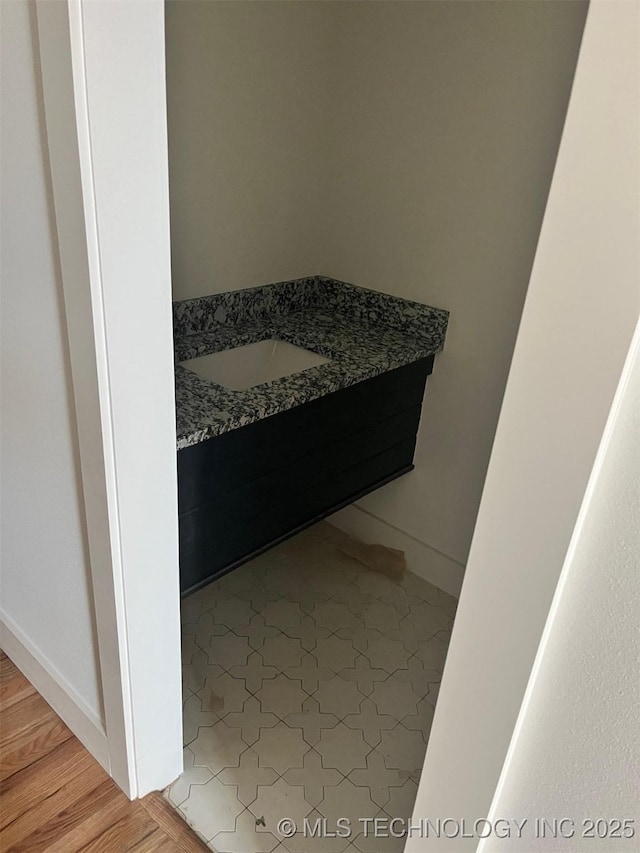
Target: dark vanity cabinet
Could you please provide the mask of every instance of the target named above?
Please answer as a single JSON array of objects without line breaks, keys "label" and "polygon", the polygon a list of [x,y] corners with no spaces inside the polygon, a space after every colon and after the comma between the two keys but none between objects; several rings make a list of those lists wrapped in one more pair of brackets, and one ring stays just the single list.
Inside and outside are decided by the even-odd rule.
[{"label": "dark vanity cabinet", "polygon": [[434,355],[430,356],[178,451],[180,578],[182,593],[190,592],[234,568],[272,546],[413,468],[414,451],[426,381],[433,368]]}]

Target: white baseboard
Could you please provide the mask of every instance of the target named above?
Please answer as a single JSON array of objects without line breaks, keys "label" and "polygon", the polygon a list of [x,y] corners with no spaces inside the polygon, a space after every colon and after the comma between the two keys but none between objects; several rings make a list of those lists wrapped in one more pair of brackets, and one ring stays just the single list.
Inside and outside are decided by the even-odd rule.
[{"label": "white baseboard", "polygon": [[350,505],[331,516],[328,520],[341,530],[365,542],[381,544],[404,551],[408,570],[453,596],[458,598],[460,594],[465,568],[462,564],[355,505]]},{"label": "white baseboard", "polygon": [[0,647],[98,762],[110,774],[110,765],[107,735],[103,723],[45,656],[39,651],[7,615],[0,611]]}]

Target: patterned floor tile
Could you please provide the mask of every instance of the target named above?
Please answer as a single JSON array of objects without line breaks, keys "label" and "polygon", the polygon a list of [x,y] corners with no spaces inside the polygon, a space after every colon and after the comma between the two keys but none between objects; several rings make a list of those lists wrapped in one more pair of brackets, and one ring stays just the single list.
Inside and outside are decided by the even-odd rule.
[{"label": "patterned floor tile", "polygon": [[182,774],[169,788],[167,792],[167,797],[174,806],[179,806],[189,796],[191,785],[203,785],[212,778],[212,772],[206,767],[202,766],[194,767],[194,755],[189,747],[185,747],[183,751],[183,761],[184,769]]},{"label": "patterned floor tile", "polygon": [[426,670],[421,660],[414,656],[409,659],[404,668],[399,668],[393,673],[394,677],[400,681],[410,683],[414,692],[422,699],[429,691],[429,684],[431,680],[440,681],[440,675],[434,670]]},{"label": "patterned floor tile", "polygon": [[235,595],[241,592],[250,591],[256,582],[254,571],[251,561],[225,575],[215,583],[221,590],[225,590]]},{"label": "patterned floor tile", "polygon": [[336,769],[346,776],[354,768],[366,768],[366,756],[371,750],[370,745],[365,741],[361,730],[350,728],[342,722],[333,728],[324,730],[315,748],[322,757],[323,766]]},{"label": "patterned floor tile", "polygon": [[316,691],[321,681],[326,681],[335,677],[335,673],[331,669],[320,667],[316,658],[311,654],[307,653],[302,658],[299,666],[293,666],[285,669],[285,673],[289,678],[301,680],[303,690],[311,694]]},{"label": "patterned floor tile", "polygon": [[379,806],[371,799],[368,787],[358,787],[346,778],[337,786],[326,789],[324,798],[316,809],[327,819],[329,827],[335,830],[338,818],[348,818],[352,831],[351,841],[360,833],[361,819],[372,818],[379,812]]},{"label": "patterned floor tile", "polygon": [[245,626],[249,625],[255,612],[249,603],[234,596],[228,599],[217,602],[210,612],[212,615],[214,623],[225,626],[230,629],[240,626]]},{"label": "patterned floor tile", "polygon": [[331,634],[329,629],[316,625],[313,619],[305,613],[299,626],[291,626],[282,630],[286,635],[300,640],[302,648],[306,651],[314,651],[318,640],[328,638]]},{"label": "patterned floor tile", "polygon": [[211,847],[218,853],[270,853],[279,846],[279,839],[269,832],[257,830],[255,816],[246,808],[236,819],[235,829],[231,832],[218,832],[211,840]]},{"label": "patterned floor tile", "polygon": [[189,627],[193,630],[196,644],[202,649],[207,648],[211,643],[214,636],[221,636],[227,633],[229,629],[224,625],[214,623],[213,614],[209,611],[201,613],[196,622]]},{"label": "patterned floor tile", "polygon": [[250,696],[246,701],[241,711],[227,714],[224,718],[225,723],[231,728],[238,728],[244,742],[249,745],[253,744],[259,739],[262,728],[273,728],[280,720],[276,715],[262,710],[260,703],[255,696]]},{"label": "patterned floor tile", "polygon": [[441,673],[443,672],[445,662],[448,649],[448,645],[437,636],[419,645],[415,656],[420,659],[426,669],[433,669]]},{"label": "patterned floor tile", "polygon": [[413,636],[418,643],[422,643],[428,641],[440,631],[449,627],[451,619],[444,611],[427,603],[423,602],[418,605],[412,606],[409,614],[403,617],[398,627]]},{"label": "patterned floor tile", "polygon": [[278,778],[278,774],[272,767],[259,767],[259,755],[251,748],[244,751],[240,758],[240,763],[238,767],[224,769],[218,775],[218,779],[226,785],[234,785],[237,789],[237,796],[246,807],[256,799],[259,785],[271,785]]},{"label": "patterned floor tile", "polygon": [[219,715],[214,711],[203,709],[202,704],[202,700],[197,694],[193,694],[186,699],[183,705],[183,744],[186,746],[197,738],[200,726],[210,727],[219,721]]},{"label": "patterned floor tile", "polygon": [[338,770],[324,767],[319,753],[314,749],[310,749],[304,756],[302,768],[289,769],[283,774],[283,778],[291,785],[301,785],[304,789],[305,800],[315,807],[324,797],[324,787],[334,786],[340,783],[344,777]]},{"label": "patterned floor tile", "polygon": [[214,711],[220,718],[230,712],[239,712],[243,709],[245,702],[250,696],[242,679],[238,679],[225,672],[214,678],[207,678],[204,686],[197,694],[202,701],[202,711]]},{"label": "patterned floor tile", "polygon": [[429,683],[429,691],[426,698],[435,708],[438,699],[440,687],[440,682],[436,683]]},{"label": "patterned floor tile", "polygon": [[362,769],[354,769],[348,775],[349,780],[359,787],[368,787],[371,799],[381,807],[385,806],[390,797],[390,789],[404,785],[407,780],[406,773],[402,773],[397,769],[390,769],[386,767],[383,756],[375,748],[366,756],[366,767]]},{"label": "patterned floor tile", "polygon": [[333,727],[338,724],[339,718],[333,714],[321,712],[316,697],[307,697],[303,704],[301,712],[287,715],[284,719],[287,725],[302,729],[304,738],[307,743],[313,746],[319,741],[322,731]]},{"label": "patterned floor tile", "polygon": [[400,787],[393,787],[389,789],[389,799],[385,806],[385,811],[392,817],[397,817],[406,821],[411,818],[413,811],[417,794],[418,785],[416,781],[409,779]]},{"label": "patterned floor tile", "polygon": [[398,722],[395,717],[388,715],[380,714],[375,703],[367,697],[362,703],[358,713],[347,715],[343,721],[348,727],[361,730],[365,741],[371,746],[376,746],[380,741],[382,731],[395,728]]},{"label": "patterned floor tile", "polygon": [[280,820],[285,817],[290,818],[298,825],[302,825],[305,817],[312,809],[311,805],[305,800],[303,787],[290,785],[281,777],[274,784],[267,786],[259,786],[257,799],[249,807],[254,816],[259,820],[265,831],[273,833],[277,837],[277,827]]},{"label": "patterned floor tile", "polygon": [[[408,817],[412,811],[457,601],[407,572],[400,582],[369,570],[339,550],[347,535],[324,522],[214,582],[182,602],[184,721],[184,773],[165,794],[217,853],[400,853],[404,839],[363,834],[360,818]],[[292,816],[302,828],[304,817],[325,822],[328,830],[337,817],[351,817],[354,831],[348,838],[298,832],[286,840],[277,833],[277,820]]]},{"label": "patterned floor tile", "polygon": [[277,591],[269,588],[262,580],[253,584],[250,589],[240,591],[236,594],[237,598],[247,602],[257,612],[262,612],[265,607],[271,602],[279,600],[281,596]]},{"label": "patterned floor tile", "polygon": [[318,604],[311,610],[310,615],[318,626],[327,628],[332,631],[342,628],[357,628],[361,624],[356,616],[352,614],[346,604],[342,604],[332,600]]},{"label": "patterned floor tile", "polygon": [[278,636],[281,632],[277,627],[266,625],[264,617],[261,613],[252,616],[248,625],[236,626],[233,632],[239,636],[247,637],[249,644],[253,650],[257,650],[261,649],[266,639]]},{"label": "patterned floor tile", "polygon": [[406,572],[402,579],[401,584],[408,594],[412,595],[436,607],[440,601],[438,588],[424,579],[419,577],[411,572]]},{"label": "patterned floor tile", "polygon": [[227,670],[234,666],[246,664],[249,656],[252,651],[249,645],[246,637],[240,637],[230,631],[220,637],[214,637],[211,643],[205,650],[208,656],[209,663],[219,665]]},{"label": "patterned floor tile", "polygon": [[246,688],[250,693],[257,693],[268,680],[275,678],[278,674],[278,670],[270,666],[265,666],[261,655],[257,652],[252,652],[248,658],[246,664],[233,666],[229,669],[229,673],[235,678],[239,678],[244,679]]},{"label": "patterned floor tile", "polygon": [[324,553],[320,555],[320,560],[334,571],[339,573],[344,579],[355,584],[361,574],[371,572],[366,566],[345,552],[339,543],[329,542],[324,545]]},{"label": "patterned floor tile", "polygon": [[383,635],[376,629],[370,628],[360,627],[358,628],[341,628],[335,632],[336,636],[340,638],[349,640],[357,651],[361,653],[365,653],[369,646],[374,642],[380,639]]},{"label": "patterned floor tile", "polygon": [[255,695],[261,704],[262,710],[276,715],[282,719],[289,714],[300,713],[307,694],[303,691],[299,680],[290,679],[281,673],[273,679],[263,682],[262,689]]},{"label": "patterned floor tile", "polygon": [[398,584],[389,589],[379,597],[383,603],[392,604],[396,609],[400,616],[403,617],[410,613],[411,607],[416,605],[422,600],[417,597],[409,594],[402,586]]},{"label": "patterned floor tile", "polygon": [[334,601],[334,596],[343,594],[346,590],[351,589],[355,592],[357,591],[355,585],[351,581],[349,573],[354,571],[350,567],[346,573],[341,569],[332,567],[325,561],[318,564],[307,573],[305,580],[314,594],[328,595]]},{"label": "patterned floor tile", "polygon": [[417,705],[420,699],[413,690],[410,683],[399,681],[393,674],[386,681],[376,683],[370,697],[376,706],[380,714],[388,714],[399,720],[406,716],[417,713]]},{"label": "patterned floor tile", "polygon": [[181,688],[182,692],[182,699],[183,705],[186,700],[192,693],[188,686],[188,680],[186,676],[183,671],[182,678]]},{"label": "patterned floor tile", "polygon": [[222,674],[224,670],[220,665],[216,664],[210,663],[207,653],[203,649],[198,649],[193,655],[189,663],[183,666],[183,675],[186,676],[186,683],[188,688],[192,693],[196,693],[204,687],[207,678],[214,678]]},{"label": "patterned floor tile", "polygon": [[380,744],[377,749],[384,759],[385,766],[390,769],[397,769],[405,772],[407,776],[411,776],[415,779],[422,769],[426,748],[426,744],[420,731],[410,731],[400,725],[395,729],[383,732]]},{"label": "patterned floor tile", "polygon": [[416,714],[403,717],[401,721],[403,726],[410,730],[416,730],[421,732],[426,744],[429,736],[435,711],[434,707],[430,702],[428,698],[423,698],[418,704]]},{"label": "patterned floor tile", "polygon": [[302,658],[305,653],[299,640],[280,633],[278,636],[266,639],[260,653],[265,664],[269,666],[273,666],[282,671],[289,667],[295,667],[299,666]]},{"label": "patterned floor tile", "polygon": [[366,607],[375,603],[379,600],[374,596],[363,592],[354,584],[342,584],[342,590],[332,596],[332,600],[342,604],[345,604],[353,615],[361,618]]},{"label": "patterned floor tile", "polygon": [[384,634],[398,627],[401,617],[394,605],[381,602],[377,600],[376,601],[366,604],[359,615],[366,627],[378,630]]},{"label": "patterned floor tile", "polygon": [[383,669],[390,673],[394,672],[396,669],[405,667],[411,655],[402,642],[385,637],[381,637],[373,641],[363,653],[369,660],[373,667]]},{"label": "patterned floor tile", "polygon": [[348,714],[358,713],[364,697],[359,691],[356,684],[345,680],[338,676],[330,681],[321,682],[318,689],[314,695],[319,704],[320,710],[324,713],[335,714],[340,720]]},{"label": "patterned floor tile", "polygon": [[299,626],[304,615],[303,612],[297,603],[282,598],[277,601],[268,603],[262,611],[266,626],[276,626],[280,631],[290,628]]},{"label": "patterned floor tile", "polygon": [[200,601],[195,598],[194,594],[181,600],[180,605],[180,613],[182,632],[183,636],[188,633],[194,633],[191,629],[192,624],[196,622],[200,614],[209,608],[203,607]]},{"label": "patterned floor tile", "polygon": [[208,727],[201,727],[196,738],[190,745],[194,758],[195,765],[208,767],[214,775],[227,767],[239,767],[241,753],[247,749],[247,745],[241,738],[239,730],[231,728],[221,719],[215,725]]},{"label": "patterned floor tile", "polygon": [[356,682],[359,690],[363,695],[368,696],[372,691],[376,682],[386,680],[389,674],[385,669],[372,667],[371,663],[367,657],[363,655],[359,655],[355,660],[352,666],[339,671],[340,677],[346,680]]},{"label": "patterned floor tile", "polygon": [[327,591],[316,588],[312,588],[309,584],[301,582],[297,585],[283,591],[283,597],[290,601],[298,604],[305,615],[308,616],[319,603],[323,603],[329,601],[330,595]]},{"label": "patterned floor tile", "polygon": [[458,600],[453,596],[439,589],[438,592],[438,606],[452,618],[454,618],[457,612]]},{"label": "patterned floor tile", "polygon": [[337,636],[330,636],[325,639],[318,639],[313,653],[318,662],[321,667],[330,669],[337,673],[345,668],[352,667],[358,654],[351,641],[347,639],[343,639]]},{"label": "patterned floor tile", "polygon": [[183,626],[196,621],[201,614],[211,609],[217,602],[229,597],[230,593],[220,587],[218,583],[212,583],[183,599],[180,604],[181,614],[181,619]]},{"label": "patterned floor tile", "polygon": [[382,574],[373,571],[364,572],[358,577],[357,582],[358,587],[362,593],[367,593],[379,598],[390,592],[399,585],[398,582]]},{"label": "patterned floor tile", "polygon": [[271,767],[281,775],[290,769],[303,767],[303,757],[310,748],[309,744],[304,741],[301,729],[292,728],[280,721],[275,727],[268,729],[262,729],[259,740],[252,747],[259,757],[260,767]]},{"label": "patterned floor tile", "polygon": [[189,824],[196,828],[198,832],[208,839],[221,831],[231,832],[235,829],[236,817],[245,809],[238,799],[234,788],[225,785],[216,778],[212,779],[204,785],[192,785],[188,798],[179,806],[179,810],[184,816]]},{"label": "patterned floor tile", "polygon": [[182,663],[183,667],[191,662],[194,656],[200,649],[195,640],[195,636],[190,634],[182,636],[181,651]]},{"label": "patterned floor tile", "polygon": [[398,628],[389,630],[386,635],[387,639],[401,643],[408,651],[411,656],[418,650],[420,644],[416,636],[411,623],[407,623],[401,618]]}]

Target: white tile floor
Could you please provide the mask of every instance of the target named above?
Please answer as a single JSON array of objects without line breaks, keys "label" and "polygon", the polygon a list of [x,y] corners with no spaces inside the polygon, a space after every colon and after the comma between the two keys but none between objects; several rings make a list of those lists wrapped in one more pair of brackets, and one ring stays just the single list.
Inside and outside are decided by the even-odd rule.
[{"label": "white tile floor", "polygon": [[[344,853],[392,853],[403,849],[403,839],[365,837],[360,831],[362,817],[409,817],[413,807],[455,611],[456,600],[411,573],[398,582],[370,570],[347,556],[338,548],[345,535],[324,521],[185,599],[182,606],[185,773],[166,791],[170,801],[216,853]],[[338,817],[351,818],[354,831],[349,838],[295,836],[283,839],[276,830],[279,819],[290,816],[298,825],[324,819],[332,830]]]}]

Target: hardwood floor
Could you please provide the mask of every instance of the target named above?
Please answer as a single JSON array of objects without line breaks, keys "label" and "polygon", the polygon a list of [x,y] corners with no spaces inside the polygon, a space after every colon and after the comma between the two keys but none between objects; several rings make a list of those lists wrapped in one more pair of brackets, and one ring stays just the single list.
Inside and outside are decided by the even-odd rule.
[{"label": "hardwood floor", "polygon": [[0,651],[0,852],[9,853],[46,851],[50,853],[119,853],[124,850],[139,853],[201,853],[208,850],[158,793],[133,802],[128,799],[18,670],[4,653]]}]

